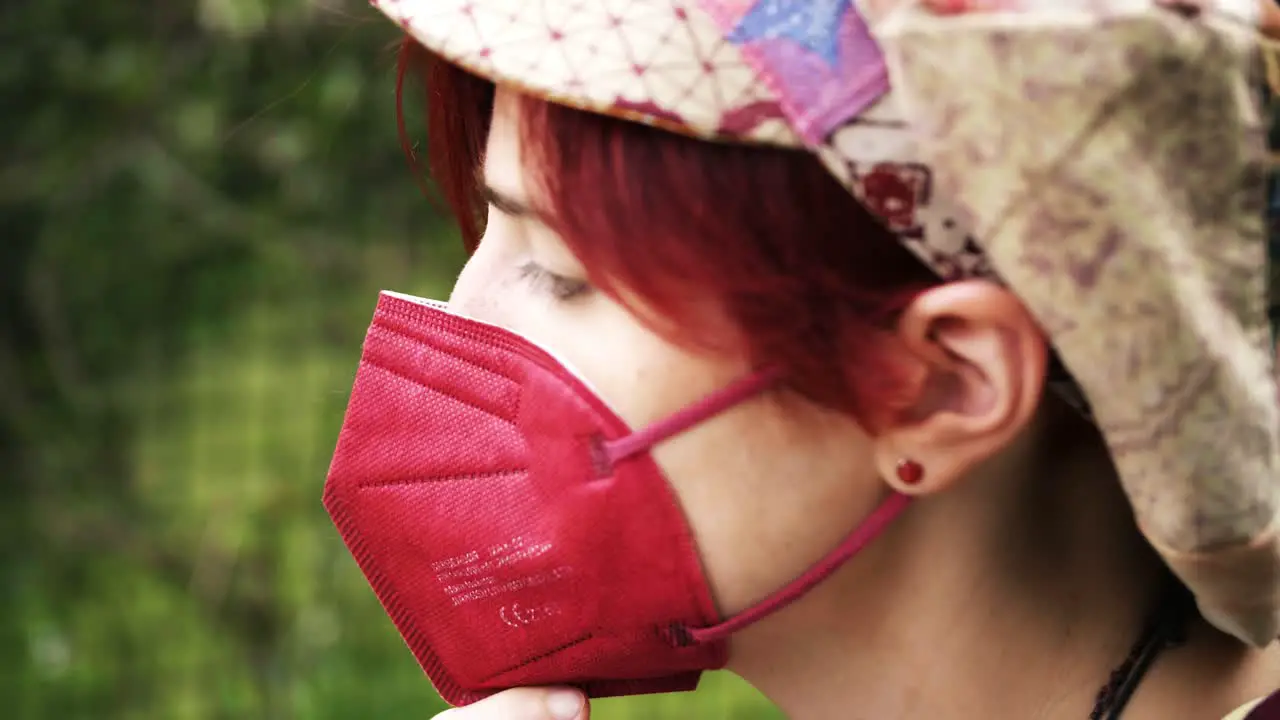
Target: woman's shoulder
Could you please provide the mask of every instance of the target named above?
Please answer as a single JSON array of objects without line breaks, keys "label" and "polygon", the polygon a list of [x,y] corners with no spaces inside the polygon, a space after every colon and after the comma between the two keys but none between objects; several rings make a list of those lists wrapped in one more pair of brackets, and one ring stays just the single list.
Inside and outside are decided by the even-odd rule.
[{"label": "woman's shoulder", "polygon": [[1280,690],[1269,696],[1252,701],[1237,709],[1222,720],[1273,720],[1280,719]]}]

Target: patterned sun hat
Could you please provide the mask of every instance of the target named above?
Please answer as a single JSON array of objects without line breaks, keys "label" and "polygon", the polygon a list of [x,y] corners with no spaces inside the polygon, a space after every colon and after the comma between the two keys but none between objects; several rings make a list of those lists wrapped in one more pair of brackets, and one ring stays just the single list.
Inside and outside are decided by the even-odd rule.
[{"label": "patterned sun hat", "polygon": [[556,103],[631,120],[705,140],[808,149],[919,258],[943,279],[986,278],[1005,284],[1035,313],[1105,437],[1142,533],[1192,591],[1209,621],[1249,643],[1265,646],[1280,634],[1280,412],[1267,312],[1267,242],[1263,219],[1265,140],[1254,87],[1251,0],[1220,0],[1220,12],[1193,21],[1154,8],[1152,0],[1026,0],[1024,12],[936,19],[908,3],[887,15],[841,0],[371,0],[425,47],[471,72]]}]

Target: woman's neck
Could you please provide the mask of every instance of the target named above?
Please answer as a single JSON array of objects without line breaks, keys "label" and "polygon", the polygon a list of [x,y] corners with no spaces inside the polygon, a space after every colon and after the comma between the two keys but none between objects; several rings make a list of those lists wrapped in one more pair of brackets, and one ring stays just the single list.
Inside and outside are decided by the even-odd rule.
[{"label": "woman's neck", "polygon": [[[1085,430],[1075,429],[1075,442],[1062,440],[1063,427],[1056,421],[952,492],[917,503],[874,545],[802,601],[735,638],[730,668],[764,692],[794,720],[927,717],[938,720],[1007,717],[1077,720],[1088,718],[1098,691],[1134,645],[1162,587],[1163,569],[1138,534],[1104,450]],[[1228,673],[1245,672],[1249,655],[1215,632],[1202,627],[1189,644],[1159,659],[1123,717],[1199,717],[1187,710],[1197,702],[1208,706],[1212,720],[1249,698],[1249,692],[1267,692],[1263,681],[1241,682],[1213,696],[1222,683],[1186,693],[1197,677],[1217,673],[1202,663],[1210,659]],[[1177,713],[1159,715],[1174,701]]]}]

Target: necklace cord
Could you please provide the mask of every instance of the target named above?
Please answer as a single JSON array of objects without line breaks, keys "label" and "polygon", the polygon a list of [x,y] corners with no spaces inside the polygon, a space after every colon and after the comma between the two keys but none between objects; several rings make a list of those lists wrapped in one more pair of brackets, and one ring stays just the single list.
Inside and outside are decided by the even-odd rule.
[{"label": "necklace cord", "polygon": [[1188,590],[1175,579],[1170,577],[1170,589],[1161,595],[1161,600],[1124,662],[1113,670],[1107,683],[1099,691],[1089,720],[1118,720],[1150,668],[1163,650],[1179,646],[1186,641],[1189,623],[1194,607],[1194,602]]}]

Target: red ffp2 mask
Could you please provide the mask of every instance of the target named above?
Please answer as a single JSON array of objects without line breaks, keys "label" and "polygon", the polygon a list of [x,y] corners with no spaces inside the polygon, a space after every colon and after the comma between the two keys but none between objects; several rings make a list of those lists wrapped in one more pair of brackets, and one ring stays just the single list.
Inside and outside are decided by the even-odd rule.
[{"label": "red ffp2 mask", "polygon": [[761,392],[774,381],[767,372],[748,377],[639,432],[632,431],[584,382],[544,350],[510,331],[459,316],[429,302],[384,292],[370,328],[324,492],[324,503],[343,539],[402,636],[444,700],[459,706],[513,686],[574,684],[593,697],[694,689],[702,671],[725,665],[727,636],[789,603],[826,577],[875,535],[907,504],[903,496],[893,495],[828,556],[795,581],[741,615],[720,621],[691,533],[675,495],[648,451],[657,443]]}]

